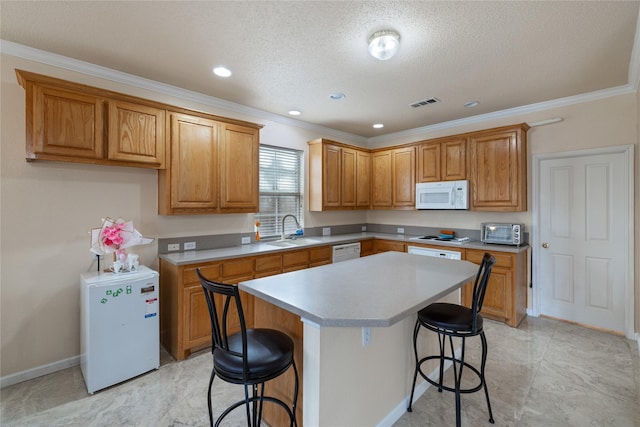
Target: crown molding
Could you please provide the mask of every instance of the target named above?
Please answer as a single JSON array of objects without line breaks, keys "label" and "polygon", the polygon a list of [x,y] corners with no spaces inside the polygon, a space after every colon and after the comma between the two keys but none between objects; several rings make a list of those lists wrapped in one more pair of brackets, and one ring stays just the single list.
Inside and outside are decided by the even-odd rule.
[{"label": "crown molding", "polygon": [[635,93],[638,90],[631,84],[616,87],[558,99],[503,110],[435,124],[370,138],[368,140],[369,143],[382,143],[391,141],[401,137],[418,135],[437,130],[452,128],[460,126],[479,123],[492,120],[511,117],[529,113],[542,111],[606,98]]},{"label": "crown molding", "polygon": [[368,138],[303,121],[290,118],[261,110],[182,88],[86,62],[23,45],[5,40],[0,39],[0,53],[88,75],[94,77],[142,89],[148,90],[170,96],[258,118],[264,120],[313,131],[325,135],[352,140],[363,144],[367,143]]},{"label": "crown molding", "polygon": [[347,139],[367,145],[391,142],[402,137],[418,135],[433,131],[451,128],[530,113],[612,97],[634,93],[639,90],[640,80],[640,18],[639,20],[629,70],[629,84],[616,87],[498,111],[406,130],[368,138],[307,122],[286,117],[185,89],[97,65],[0,39],[0,53],[10,55],[107,80],[207,105],[285,125],[318,132],[323,135]]}]

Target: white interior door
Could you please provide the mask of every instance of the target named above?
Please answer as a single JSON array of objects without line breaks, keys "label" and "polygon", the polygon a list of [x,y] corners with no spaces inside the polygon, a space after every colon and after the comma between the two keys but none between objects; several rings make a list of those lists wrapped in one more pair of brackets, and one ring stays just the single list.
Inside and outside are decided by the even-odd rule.
[{"label": "white interior door", "polygon": [[539,163],[538,214],[538,247],[534,249],[538,254],[537,277],[534,286],[538,287],[539,313],[588,325],[624,333],[628,332],[630,314],[627,299],[632,290],[633,283],[629,268],[632,225],[630,221],[630,209],[633,203],[630,197],[630,175],[627,153],[621,152],[608,154],[589,154],[570,157],[542,159]]}]

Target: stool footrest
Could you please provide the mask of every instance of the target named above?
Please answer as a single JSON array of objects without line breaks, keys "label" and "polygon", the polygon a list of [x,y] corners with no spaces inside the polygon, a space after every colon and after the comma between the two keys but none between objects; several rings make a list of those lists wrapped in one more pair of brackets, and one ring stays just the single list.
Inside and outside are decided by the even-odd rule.
[{"label": "stool footrest", "polygon": [[[436,355],[437,356],[430,356],[420,359],[417,366],[417,370],[422,377],[432,385],[437,386],[439,390],[445,390],[451,392],[456,392],[456,389],[445,385],[431,379],[422,371],[421,367],[423,363],[429,360],[436,360],[440,361],[441,357]],[[480,371],[472,365],[466,362],[463,362],[464,366],[470,370],[478,377],[479,383],[477,386],[470,388],[458,390],[461,393],[473,393],[479,391],[484,385],[484,383]],[[450,356],[445,356],[444,359],[455,363],[460,366],[461,360]]]}]

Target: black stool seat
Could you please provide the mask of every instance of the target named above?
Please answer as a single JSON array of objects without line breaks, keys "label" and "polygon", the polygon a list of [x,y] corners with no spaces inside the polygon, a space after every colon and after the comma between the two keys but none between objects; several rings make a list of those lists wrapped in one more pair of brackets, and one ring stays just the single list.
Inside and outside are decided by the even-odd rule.
[{"label": "black stool seat", "polygon": [[279,331],[270,329],[248,329],[247,334],[247,355],[248,377],[244,379],[244,364],[242,354],[242,333],[235,333],[228,338],[229,351],[214,351],[213,355],[215,372],[225,381],[235,383],[243,383],[247,381],[251,383],[260,383],[276,377],[289,368],[293,361],[293,351],[294,345],[292,339],[287,335]]},{"label": "black stool seat", "polygon": [[[434,303],[419,311],[418,316],[419,321],[423,323],[425,327],[434,330],[447,330],[461,334],[465,333],[473,334],[473,327],[474,315],[473,311],[469,308],[455,304],[445,303]],[[482,329],[483,325],[483,318],[478,314],[476,320],[476,330]]]},{"label": "black stool seat", "polygon": [[[484,388],[490,418],[489,423],[494,423],[488,391],[484,374],[487,354],[487,343],[483,328],[483,318],[479,313],[481,309],[492,268],[497,260],[489,254],[485,253],[474,283],[472,307],[470,308],[455,304],[445,303],[433,303],[419,311],[413,335],[414,354],[416,362],[412,390],[407,411],[411,412],[416,382],[418,374],[431,384],[438,387],[438,391],[446,390],[455,393],[456,401],[456,426],[461,427],[461,419],[460,410],[462,393],[472,393]],[[438,334],[439,348],[439,354],[419,358],[417,343],[419,331],[422,326]],[[482,346],[482,360],[480,370],[464,360],[466,339],[480,335]],[[427,361],[436,359],[440,361],[438,382],[432,379],[422,370],[422,365]],[[475,374],[479,380],[478,384],[473,387],[462,389],[461,384],[462,373],[465,368]],[[455,383],[453,387],[446,386],[443,382],[445,361],[451,362],[453,370]],[[456,357],[453,337],[462,339],[460,357]],[[449,355],[445,353],[447,335],[449,339]]]}]

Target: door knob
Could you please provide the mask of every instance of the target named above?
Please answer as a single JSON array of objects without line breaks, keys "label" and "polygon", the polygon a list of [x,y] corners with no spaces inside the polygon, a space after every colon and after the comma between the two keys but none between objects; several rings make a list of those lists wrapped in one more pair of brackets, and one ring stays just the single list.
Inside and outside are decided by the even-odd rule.
[{"label": "door knob", "polygon": [[547,248],[549,248],[549,243],[545,242],[543,244],[542,242],[542,247],[546,249]]}]

